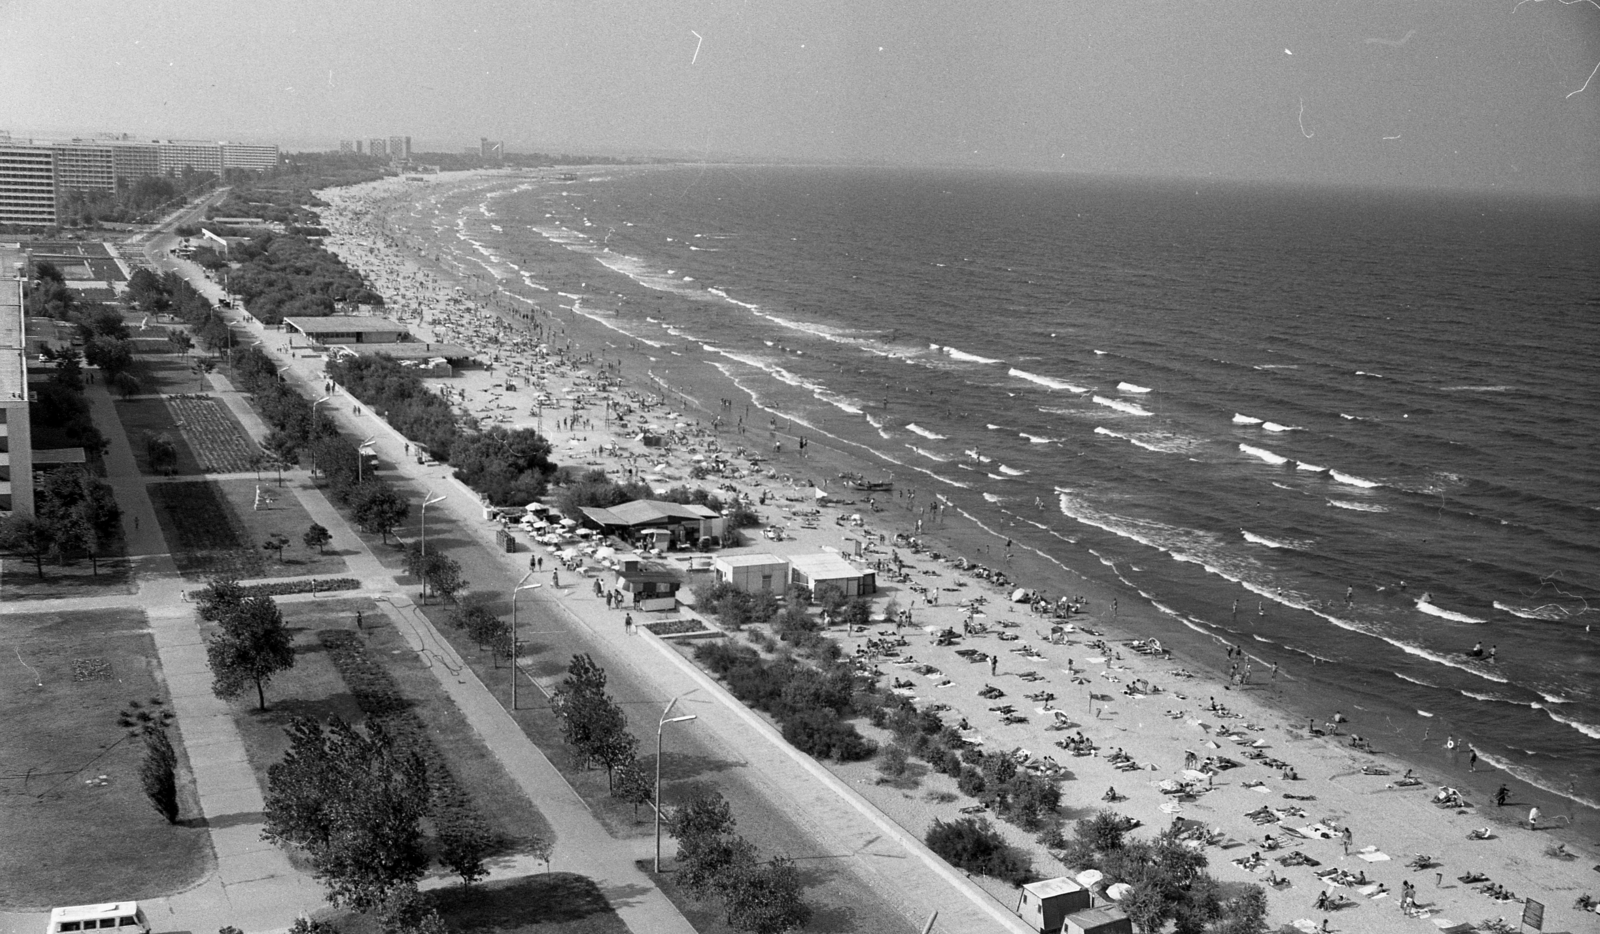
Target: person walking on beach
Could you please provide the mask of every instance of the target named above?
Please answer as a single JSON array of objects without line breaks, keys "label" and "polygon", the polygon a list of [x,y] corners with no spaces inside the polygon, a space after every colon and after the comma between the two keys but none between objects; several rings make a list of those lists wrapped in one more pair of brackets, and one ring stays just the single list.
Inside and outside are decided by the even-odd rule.
[{"label": "person walking on beach", "polygon": [[1350,848],[1353,838],[1353,833],[1347,825],[1342,831],[1341,837],[1345,856],[1349,855]]},{"label": "person walking on beach", "polygon": [[1509,789],[1505,784],[1501,784],[1495,793],[1494,798],[1497,807],[1503,807],[1506,803],[1509,797]]},{"label": "person walking on beach", "polygon": [[1530,810],[1527,820],[1528,824],[1530,830],[1538,830],[1538,822],[1541,815],[1540,809],[1535,805]]},{"label": "person walking on beach", "polygon": [[998,659],[997,655],[990,655],[990,665],[991,677],[995,677],[997,673]]},{"label": "person walking on beach", "polygon": [[1478,757],[1475,749],[1469,749],[1469,772],[1475,772],[1475,767]]},{"label": "person walking on beach", "polygon": [[625,633],[634,631],[634,620],[630,613],[625,615],[624,623]]}]

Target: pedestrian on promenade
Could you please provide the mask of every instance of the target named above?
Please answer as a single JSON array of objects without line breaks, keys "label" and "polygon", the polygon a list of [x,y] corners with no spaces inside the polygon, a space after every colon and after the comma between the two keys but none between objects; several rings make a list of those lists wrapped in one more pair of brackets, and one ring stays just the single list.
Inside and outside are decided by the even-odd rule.
[{"label": "pedestrian on promenade", "polygon": [[625,615],[624,626],[626,632],[632,632],[635,624],[631,613]]}]

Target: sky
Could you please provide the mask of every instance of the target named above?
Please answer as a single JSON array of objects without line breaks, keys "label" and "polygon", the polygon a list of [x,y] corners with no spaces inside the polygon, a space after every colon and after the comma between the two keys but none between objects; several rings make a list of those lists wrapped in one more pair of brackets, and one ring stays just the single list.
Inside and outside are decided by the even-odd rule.
[{"label": "sky", "polygon": [[106,131],[146,137],[274,141],[288,149],[334,149],[340,139],[409,134],[416,150],[458,151],[487,136],[511,150],[937,165],[1345,185],[1428,187],[1600,197],[1600,0],[1232,0],[1136,3],[1125,0],[890,2],[883,0],[559,0],[158,2],[154,0],[0,0],[0,130],[41,138]]}]

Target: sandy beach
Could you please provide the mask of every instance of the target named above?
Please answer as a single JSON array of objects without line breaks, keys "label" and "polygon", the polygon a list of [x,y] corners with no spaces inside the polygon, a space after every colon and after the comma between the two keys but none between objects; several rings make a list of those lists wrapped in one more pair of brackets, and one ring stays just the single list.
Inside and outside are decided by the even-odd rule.
[{"label": "sandy beach", "polygon": [[[982,528],[910,486],[868,495],[841,486],[841,472],[875,473],[873,466],[814,442],[801,452],[796,434],[776,416],[746,406],[712,370],[683,363],[671,348],[644,345],[572,308],[571,294],[584,294],[585,307],[651,300],[645,290],[597,296],[588,283],[592,261],[555,245],[534,264],[533,299],[502,291],[447,251],[471,248],[428,242],[389,218],[435,186],[483,183],[483,178],[461,173],[420,183],[395,179],[322,192],[326,246],[363,274],[419,338],[469,346],[487,366],[429,382],[483,424],[536,428],[550,438],[559,464],[599,467],[617,477],[633,468],[654,486],[700,485],[751,500],[781,540],[748,529],[741,551],[795,554],[837,549],[879,569],[876,606],[910,611],[911,626],[882,621],[867,632],[835,632],[843,645],[921,705],[938,704],[947,723],[963,723],[969,740],[1063,775],[1064,815],[1074,819],[1108,806],[1139,821],[1147,832],[1189,818],[1210,827],[1209,868],[1222,881],[1286,882],[1268,889],[1272,923],[1350,931],[1424,931],[1500,917],[1515,925],[1527,897],[1545,904],[1544,930],[1600,930],[1600,917],[1572,909],[1575,898],[1598,888],[1591,816],[1510,780],[1510,802],[1497,807],[1491,792],[1506,776],[1468,772],[1466,748],[1427,754],[1377,732],[1354,707],[1297,693],[1293,677],[1206,637],[1150,644],[1148,610],[1070,568],[1083,557],[1007,551],[1003,533]],[[914,788],[879,783],[872,763],[829,767],[919,838],[933,818],[953,819],[973,800],[955,794],[954,779],[930,773]],[[1030,834],[995,821],[1047,877],[1065,871]],[[1323,891],[1349,898],[1349,906],[1327,912],[1313,906]],[[667,437],[667,447],[645,449],[637,438],[647,432]],[[1416,886],[1415,908],[1402,908],[1402,882]],[[728,466],[691,482],[691,470],[718,462]],[[1538,828],[1526,824],[1533,806],[1544,812]],[[1014,603],[1017,587],[1040,599]],[[987,884],[1002,901],[1010,897],[1004,885]]]}]

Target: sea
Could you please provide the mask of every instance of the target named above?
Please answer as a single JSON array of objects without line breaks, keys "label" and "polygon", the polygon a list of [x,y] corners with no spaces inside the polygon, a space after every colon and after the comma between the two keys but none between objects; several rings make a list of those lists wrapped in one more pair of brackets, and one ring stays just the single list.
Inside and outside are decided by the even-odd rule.
[{"label": "sea", "polygon": [[[582,172],[577,178],[500,178],[432,189],[403,219],[458,266],[545,310],[584,315],[674,368],[701,368],[726,383],[724,414],[764,428],[773,420],[863,459],[870,469],[985,530],[1040,559],[1106,579],[1175,628],[1243,646],[1263,673],[1273,663],[1313,692],[1322,685],[1359,709],[1377,741],[1456,751],[1588,809],[1600,807],[1600,555],[1600,213],[1595,203],[1503,195],[1337,189],[950,170],[774,166],[676,166]],[[585,259],[593,274],[554,292],[531,258],[555,245]],[[627,301],[621,281],[657,299]]]}]

